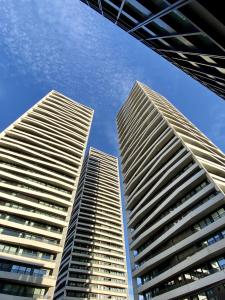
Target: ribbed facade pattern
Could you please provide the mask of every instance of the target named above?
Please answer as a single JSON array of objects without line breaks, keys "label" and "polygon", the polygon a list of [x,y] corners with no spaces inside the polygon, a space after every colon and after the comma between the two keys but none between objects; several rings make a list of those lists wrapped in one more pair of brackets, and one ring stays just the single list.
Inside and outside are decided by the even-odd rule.
[{"label": "ribbed facade pattern", "polygon": [[209,299],[225,299],[224,285],[225,281],[225,195],[225,155],[203,134],[172,105],[164,98],[141,83],[137,82],[134,86],[127,100],[119,112],[117,120],[126,198],[126,204],[132,271],[135,295],[135,299],[146,299],[163,300],[174,299],[178,300]]},{"label": "ribbed facade pattern", "polygon": [[0,300],[15,299],[52,298],[64,243],[76,190],[93,114],[92,110],[56,92],[52,91],[4,131],[0,134],[0,265]]},{"label": "ribbed facade pattern", "polygon": [[139,41],[166,59],[220,96],[225,99],[225,66],[224,62],[225,54],[225,24],[224,19],[220,12],[223,11],[223,1],[201,0],[100,0],[80,0],[127,32]]},{"label": "ribbed facade pattern", "polygon": [[75,201],[61,264],[60,269],[55,296],[55,299],[71,299],[75,300],[84,299],[106,299],[123,300],[127,299],[127,289],[126,266],[123,229],[118,167],[118,159],[112,156],[91,148],[89,153],[86,158],[83,166]]}]

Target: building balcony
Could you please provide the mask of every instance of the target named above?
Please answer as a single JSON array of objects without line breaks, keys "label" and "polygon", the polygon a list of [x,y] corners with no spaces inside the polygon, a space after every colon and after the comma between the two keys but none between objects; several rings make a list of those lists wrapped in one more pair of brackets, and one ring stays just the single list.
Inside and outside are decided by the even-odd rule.
[{"label": "building balcony", "polygon": [[43,287],[54,287],[56,282],[56,281],[55,277],[49,275],[43,276],[38,276],[28,275],[17,273],[10,272],[6,271],[0,271],[0,278],[2,278],[2,279],[20,283],[27,284],[27,283],[37,285]]}]

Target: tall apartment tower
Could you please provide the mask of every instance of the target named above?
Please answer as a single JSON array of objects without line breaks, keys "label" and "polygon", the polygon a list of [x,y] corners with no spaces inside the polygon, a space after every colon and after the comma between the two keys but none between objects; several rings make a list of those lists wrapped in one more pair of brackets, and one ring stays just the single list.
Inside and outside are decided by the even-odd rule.
[{"label": "tall apartment tower", "polygon": [[133,280],[135,295],[135,299],[167,300],[171,299],[182,300],[225,299],[225,178],[225,155],[200,131],[172,105],[165,98],[137,81],[128,98],[117,116],[117,120],[126,198],[126,206]]},{"label": "tall apartment tower", "polygon": [[118,168],[118,162],[117,158],[95,149],[91,148],[87,156],[83,165],[82,170],[67,236],[58,278],[57,283],[56,291],[54,299],[72,300],[89,299],[107,299],[124,300],[128,299],[127,292],[127,282],[125,252],[122,214],[119,177]]},{"label": "tall apartment tower", "polygon": [[93,114],[93,110],[73,101],[59,93],[53,91],[48,94],[16,121],[0,134],[0,265],[0,300],[40,299],[45,298],[52,299],[62,252],[80,172]]},{"label": "tall apartment tower", "polygon": [[153,50],[217,94],[225,99],[225,65],[224,61],[225,55],[225,24],[224,17],[221,13],[223,10],[223,1],[201,0],[100,0],[80,0],[127,32],[145,45]]}]

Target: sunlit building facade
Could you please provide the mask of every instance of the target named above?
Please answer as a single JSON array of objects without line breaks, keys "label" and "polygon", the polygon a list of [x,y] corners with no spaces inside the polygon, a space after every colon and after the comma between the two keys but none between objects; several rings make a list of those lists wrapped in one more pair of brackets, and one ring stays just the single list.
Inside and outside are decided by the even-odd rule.
[{"label": "sunlit building facade", "polygon": [[156,300],[201,300],[212,299],[220,300],[225,299],[225,182],[225,155],[199,130],[170,103],[163,97],[137,81],[117,117],[117,122],[126,200],[127,219],[129,234],[129,242],[135,299]]},{"label": "sunlit building facade", "polygon": [[92,110],[70,99],[55,91],[51,91],[35,105],[4,131],[0,135],[0,270],[0,300],[45,299],[52,299],[72,207],[91,124],[93,114]]},{"label": "sunlit building facade", "polygon": [[118,167],[118,161],[116,157],[107,154],[95,149],[91,148],[84,162],[79,183],[64,250],[54,299],[57,300],[64,300],[99,299],[124,300],[128,299],[126,265],[122,213],[120,191]]},{"label": "sunlit building facade", "polygon": [[225,98],[225,26],[224,17],[222,13],[224,1],[201,0],[99,0],[80,0],[114,23],[151,49],[152,49],[172,63],[197,80],[221,97]]}]

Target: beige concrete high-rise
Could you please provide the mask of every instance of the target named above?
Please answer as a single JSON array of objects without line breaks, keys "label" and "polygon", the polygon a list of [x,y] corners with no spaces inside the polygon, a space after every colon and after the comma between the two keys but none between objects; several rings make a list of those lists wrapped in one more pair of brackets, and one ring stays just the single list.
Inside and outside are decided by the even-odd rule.
[{"label": "beige concrete high-rise", "polygon": [[127,288],[127,281],[123,225],[118,168],[118,162],[117,158],[95,149],[91,148],[85,160],[82,170],[66,241],[54,299],[59,300],[101,299],[124,300],[128,299]]},{"label": "beige concrete high-rise", "polygon": [[225,155],[199,130],[172,105],[163,97],[138,81],[134,86],[127,100],[121,109],[117,117],[117,121],[125,189],[127,217],[133,280],[135,299],[156,300],[201,300],[212,299],[220,300],[225,299],[225,181]]},{"label": "beige concrete high-rise", "polygon": [[76,190],[93,114],[93,110],[70,99],[55,91],[52,91],[42,99],[22,116],[4,131],[0,134],[0,264],[0,300],[47,299],[52,299],[66,234]]}]

